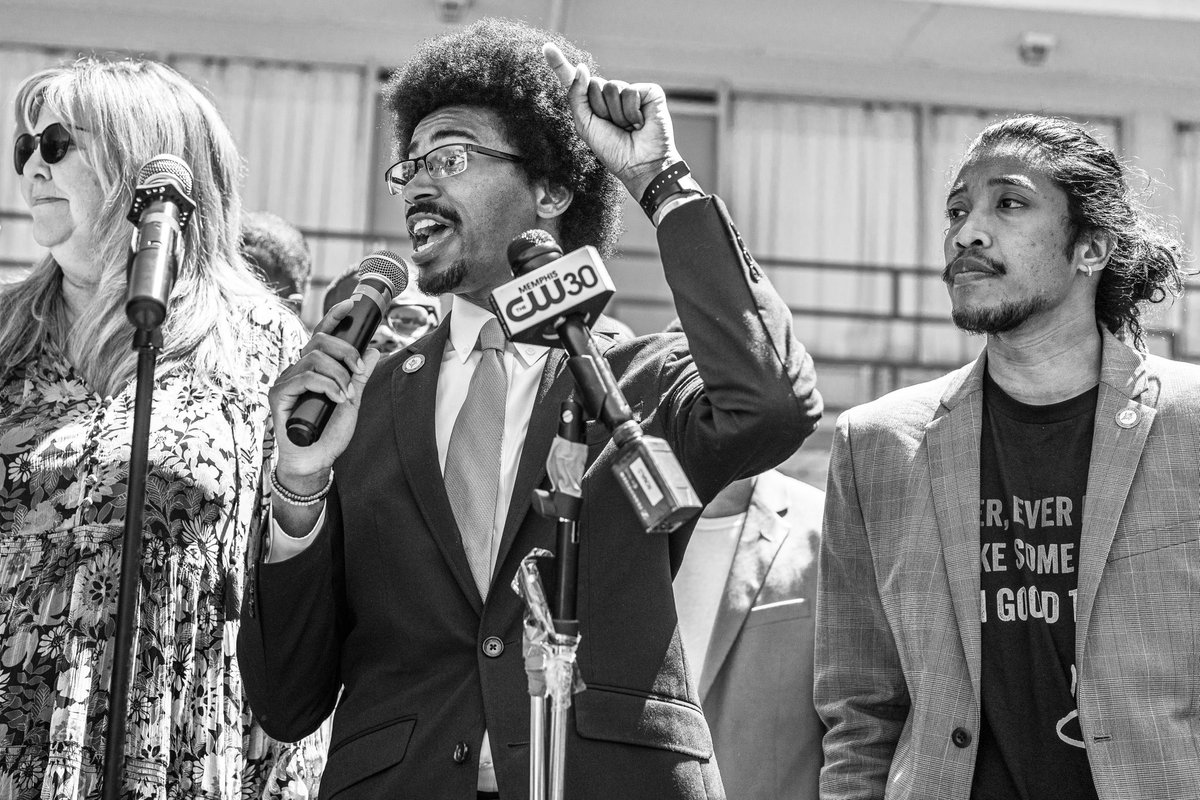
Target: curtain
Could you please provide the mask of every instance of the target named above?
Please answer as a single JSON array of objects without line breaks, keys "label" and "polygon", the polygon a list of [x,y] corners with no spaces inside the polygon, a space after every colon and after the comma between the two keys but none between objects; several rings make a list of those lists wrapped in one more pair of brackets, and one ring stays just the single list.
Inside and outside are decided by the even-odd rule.
[{"label": "curtain", "polygon": [[[859,271],[770,264],[775,259],[886,266],[912,266],[918,263],[917,114],[913,107],[796,100],[747,96],[733,98],[731,127],[731,208],[752,250],[757,253],[784,299],[794,307],[889,313],[892,306],[892,276],[886,271]],[[892,323],[812,316],[800,312],[796,316],[798,336],[818,355],[830,358],[906,359],[911,356],[912,340]]]},{"label": "curtain", "polygon": [[[304,229],[359,234],[366,232],[369,194],[366,187],[372,151],[372,108],[374,86],[365,67],[340,68],[216,59],[172,58],[171,65],[210,93],[237,142],[246,168],[243,200],[246,210],[268,210]],[[363,256],[363,246],[359,240],[310,235],[315,275],[336,275]]]},{"label": "curtain", "polygon": [[[1193,260],[1189,262],[1189,269],[1196,270],[1195,256],[1200,252],[1200,126],[1190,125],[1180,125],[1176,134],[1176,159],[1175,170],[1177,191],[1175,195],[1176,207],[1174,216],[1178,219],[1180,232]],[[1193,361],[1200,361],[1200,300],[1196,295],[1200,290],[1200,282],[1193,276],[1189,279],[1187,292],[1173,307],[1176,322],[1178,355]]]}]

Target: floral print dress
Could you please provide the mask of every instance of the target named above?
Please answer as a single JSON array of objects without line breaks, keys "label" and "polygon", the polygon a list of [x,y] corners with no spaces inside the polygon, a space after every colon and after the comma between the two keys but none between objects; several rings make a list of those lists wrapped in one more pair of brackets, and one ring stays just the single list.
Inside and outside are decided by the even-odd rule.
[{"label": "floral print dress", "polygon": [[[125,798],[257,798],[276,751],[251,725],[234,656],[249,533],[261,517],[263,465],[272,448],[267,393],[277,374],[297,358],[304,331],[294,316],[265,304],[248,310],[241,341],[249,373],[222,380],[223,390],[205,384],[190,370],[180,366],[157,375],[153,401],[135,653],[127,723]],[[99,797],[101,789],[136,381],[115,396],[103,397],[88,388],[54,345],[47,343],[0,387],[0,798],[59,800]],[[306,757],[288,753],[295,768],[304,769]]]}]

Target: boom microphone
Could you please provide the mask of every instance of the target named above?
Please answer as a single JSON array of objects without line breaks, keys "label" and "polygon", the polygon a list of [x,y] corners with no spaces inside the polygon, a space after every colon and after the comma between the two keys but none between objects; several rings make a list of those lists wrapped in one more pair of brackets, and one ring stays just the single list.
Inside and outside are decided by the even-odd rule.
[{"label": "boom microphone", "polygon": [[[408,265],[401,256],[386,250],[378,250],[362,259],[358,268],[359,282],[352,296],[353,305],[350,311],[329,334],[352,345],[360,355],[364,352],[394,296],[404,291],[408,283]],[[336,405],[322,393],[308,391],[301,395],[286,423],[288,439],[298,446],[307,447],[319,439]]]},{"label": "boom microphone", "polygon": [[195,208],[195,202],[189,197],[193,183],[192,171],[184,161],[170,154],[161,154],[148,161],[139,172],[131,209],[127,218],[136,225],[127,266],[127,300],[125,308],[128,319],[139,330],[152,331],[160,326],[166,316],[168,300],[182,256],[183,234]]},{"label": "boom microphone", "polygon": [[561,346],[571,357],[568,362],[588,414],[609,428],[619,451],[612,470],[648,532],[670,532],[699,513],[701,505],[680,464],[664,440],[643,434],[608,364],[592,338],[589,329],[615,290],[597,250],[587,245],[565,256],[553,236],[543,230],[529,230],[517,236],[508,246],[507,255],[516,279],[494,290],[489,301],[508,337],[515,341]]}]

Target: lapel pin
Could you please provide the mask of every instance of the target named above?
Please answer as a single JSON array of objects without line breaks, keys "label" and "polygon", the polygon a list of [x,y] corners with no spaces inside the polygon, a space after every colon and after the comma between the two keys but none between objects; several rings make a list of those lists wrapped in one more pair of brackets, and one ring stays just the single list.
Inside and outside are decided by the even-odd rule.
[{"label": "lapel pin", "polygon": [[414,354],[404,361],[402,365],[402,368],[405,373],[414,373],[422,367],[425,361],[425,357],[421,354]]},{"label": "lapel pin", "polygon": [[1135,427],[1139,422],[1139,414],[1133,408],[1125,408],[1116,415],[1116,421],[1119,426],[1123,428],[1128,429]]}]

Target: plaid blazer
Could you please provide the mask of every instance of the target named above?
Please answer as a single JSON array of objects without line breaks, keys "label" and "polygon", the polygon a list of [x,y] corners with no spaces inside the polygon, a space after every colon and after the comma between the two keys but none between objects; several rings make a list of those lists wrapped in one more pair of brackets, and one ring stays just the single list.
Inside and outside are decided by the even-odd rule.
[{"label": "plaid blazer", "polygon": [[[827,730],[821,798],[907,798],[965,800],[969,797],[980,725],[981,632],[980,628],[979,451],[985,354],[974,363],[937,380],[898,391],[841,415],[836,428],[820,552],[815,659],[815,701]],[[1078,717],[1100,800],[1200,799],[1200,368],[1138,353],[1104,332],[1102,365],[1079,560],[1076,647]]]}]

